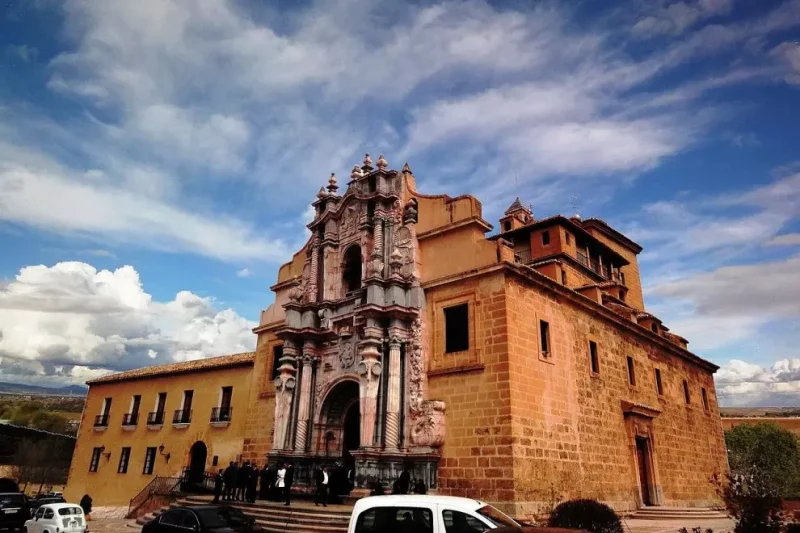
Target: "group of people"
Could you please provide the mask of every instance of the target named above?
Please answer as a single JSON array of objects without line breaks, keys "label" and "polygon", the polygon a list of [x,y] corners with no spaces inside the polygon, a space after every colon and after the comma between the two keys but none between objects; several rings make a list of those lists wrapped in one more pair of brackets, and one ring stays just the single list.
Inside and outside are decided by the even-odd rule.
[{"label": "group of people", "polygon": [[240,466],[232,460],[227,468],[219,471],[215,477],[214,490],[214,502],[225,501],[246,501],[254,504],[256,499],[269,500],[285,499],[286,505],[290,504],[290,490],[293,480],[293,466],[288,464],[265,465],[260,469],[246,461]]}]

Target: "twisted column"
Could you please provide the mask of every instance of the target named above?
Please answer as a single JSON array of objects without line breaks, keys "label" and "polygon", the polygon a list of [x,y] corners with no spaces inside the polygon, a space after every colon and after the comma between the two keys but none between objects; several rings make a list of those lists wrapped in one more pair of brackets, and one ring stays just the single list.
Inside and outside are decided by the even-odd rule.
[{"label": "twisted column", "polygon": [[296,382],[294,365],[298,352],[295,341],[284,341],[283,354],[280,360],[279,374],[274,381],[276,393],[275,398],[275,407],[273,445],[273,450],[284,450],[285,446],[291,408],[292,394]]},{"label": "twisted column", "polygon": [[319,252],[319,240],[315,237],[312,245],[310,269],[308,284],[309,289],[309,293],[308,297],[309,301],[317,301],[318,297],[317,287],[319,262],[318,260]]},{"label": "twisted column", "polygon": [[298,412],[294,450],[300,452],[305,451],[308,431],[309,413],[310,409],[311,379],[313,359],[304,349],[304,357],[300,360],[301,376],[300,380]]},{"label": "twisted column", "polygon": [[372,256],[375,258],[383,258],[383,217],[379,215],[376,215],[374,221],[374,236],[373,251]]},{"label": "twisted column", "polygon": [[387,393],[386,432],[386,449],[399,449],[400,395],[400,364],[401,342],[400,338],[393,336],[389,343],[389,359],[388,361],[389,369]]},{"label": "twisted column", "polygon": [[379,358],[380,353],[378,348],[382,342],[378,339],[368,338],[363,341],[361,347],[361,355],[362,359],[358,366],[358,372],[360,376],[359,391],[360,399],[361,435],[361,447],[374,447],[375,426],[377,411],[377,396],[382,367]]}]

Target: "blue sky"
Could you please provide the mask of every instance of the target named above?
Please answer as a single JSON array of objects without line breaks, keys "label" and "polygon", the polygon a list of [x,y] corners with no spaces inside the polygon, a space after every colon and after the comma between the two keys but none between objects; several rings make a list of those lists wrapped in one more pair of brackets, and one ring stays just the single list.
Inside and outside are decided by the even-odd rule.
[{"label": "blue sky", "polygon": [[11,0],[0,7],[0,311],[0,380],[52,384],[78,383],[111,370],[251,349],[255,338],[248,332],[269,302],[278,265],[304,243],[309,203],[332,171],[343,181],[365,152],[386,154],[392,168],[410,162],[423,192],[478,195],[490,222],[518,195],[540,216],[575,212],[604,219],[646,247],[640,258],[648,308],[689,341],[691,349],[722,366],[717,378],[719,394],[726,404],[800,404],[800,220],[800,104],[800,1],[709,0],[605,2],[369,1],[274,3],[215,0],[77,1]]}]

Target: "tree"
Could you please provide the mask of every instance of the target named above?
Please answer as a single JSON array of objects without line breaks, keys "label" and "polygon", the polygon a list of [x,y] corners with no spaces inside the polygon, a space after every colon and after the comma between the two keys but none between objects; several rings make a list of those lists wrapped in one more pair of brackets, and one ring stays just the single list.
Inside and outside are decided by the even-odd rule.
[{"label": "tree", "polygon": [[788,498],[800,495],[800,443],[794,434],[771,423],[761,423],[750,425],[738,425],[725,433],[729,464],[732,476],[742,475],[751,478],[755,475],[759,484],[767,492],[781,498]]},{"label": "tree", "polygon": [[64,460],[64,447],[55,439],[30,440],[25,438],[19,445],[13,459],[15,477],[20,484],[24,484],[23,492],[29,484],[38,484],[40,493],[45,485],[64,484],[68,475],[69,460]]}]

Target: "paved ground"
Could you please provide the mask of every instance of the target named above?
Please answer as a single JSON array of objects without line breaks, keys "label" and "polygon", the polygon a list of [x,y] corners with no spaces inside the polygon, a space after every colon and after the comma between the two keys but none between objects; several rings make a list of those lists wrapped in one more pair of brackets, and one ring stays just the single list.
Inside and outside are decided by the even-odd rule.
[{"label": "paved ground", "polygon": [[[708,529],[712,529],[714,533],[729,533],[733,531],[733,521],[728,519],[696,520],[694,524],[689,524],[682,520],[625,520],[624,524],[626,532],[631,533],[677,533],[681,528],[686,527],[690,533],[693,527],[701,527],[704,533]],[[139,526],[136,526],[135,521],[115,518],[107,518],[90,521],[90,533],[100,532],[104,533],[133,531],[139,531]]]}]

